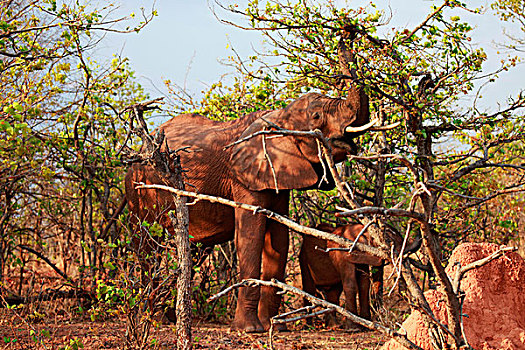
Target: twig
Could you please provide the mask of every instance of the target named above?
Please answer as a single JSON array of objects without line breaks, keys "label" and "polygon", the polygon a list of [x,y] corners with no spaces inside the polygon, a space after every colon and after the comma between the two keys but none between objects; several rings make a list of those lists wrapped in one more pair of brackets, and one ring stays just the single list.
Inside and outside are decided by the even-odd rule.
[{"label": "twig", "polygon": [[236,141],[225,146],[224,149],[225,150],[239,144],[247,141],[251,139],[260,135],[285,135],[289,136],[310,137],[318,137],[316,131],[306,131],[288,130],[280,128],[277,130],[263,130],[256,132]]},{"label": "twig", "polygon": [[328,248],[324,249],[316,245],[314,249],[322,252],[327,253],[334,251],[337,251],[350,252],[350,249],[352,248],[341,248],[343,247]]},{"label": "twig", "polygon": [[268,162],[273,176],[276,193],[279,193],[279,191],[277,179],[275,169],[272,162],[270,157],[267,151],[266,142],[266,135],[263,135],[262,138],[262,143],[264,155]]},{"label": "twig", "polygon": [[[397,285],[401,277],[402,265],[405,247],[406,247],[406,243],[410,232],[411,226],[411,222],[410,222],[407,227],[401,249],[400,250],[398,258],[394,261],[393,262],[394,269],[392,270],[396,271],[397,275],[396,279],[393,285],[388,294],[389,297]],[[397,267],[395,266],[398,265]]]},{"label": "twig", "polygon": [[328,182],[327,175],[327,171],[325,163],[323,160],[323,156],[322,155],[323,153],[321,145],[319,140],[317,138],[316,141],[318,149],[318,157],[320,161],[323,171],[323,176],[322,176],[320,181],[319,182],[319,186],[325,181],[327,184]]}]

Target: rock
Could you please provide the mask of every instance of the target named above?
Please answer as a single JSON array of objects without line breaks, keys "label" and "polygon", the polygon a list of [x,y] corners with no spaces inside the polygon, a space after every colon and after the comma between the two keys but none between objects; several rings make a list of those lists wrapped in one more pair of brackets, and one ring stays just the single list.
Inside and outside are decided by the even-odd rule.
[{"label": "rock", "polygon": [[[466,293],[463,309],[463,313],[469,315],[463,319],[467,340],[474,349],[485,350],[511,350],[525,349],[525,260],[515,252],[509,252],[481,267],[467,272],[462,280],[460,288]],[[453,279],[459,263],[461,267],[470,263],[488,256],[501,247],[490,243],[469,243],[458,246],[454,251],[445,272]],[[407,331],[409,339],[426,350],[433,350],[421,314],[415,310],[403,324],[402,328]],[[434,313],[446,325],[446,311],[443,303],[444,297],[439,291],[429,290],[425,295]],[[383,350],[406,349],[391,339],[382,348]]]}]

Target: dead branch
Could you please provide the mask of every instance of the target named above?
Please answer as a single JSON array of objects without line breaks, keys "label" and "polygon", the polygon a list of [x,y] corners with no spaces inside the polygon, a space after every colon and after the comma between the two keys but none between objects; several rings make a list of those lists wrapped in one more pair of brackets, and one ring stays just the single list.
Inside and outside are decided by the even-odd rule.
[{"label": "dead branch", "polygon": [[34,303],[35,302],[50,301],[60,299],[80,299],[93,300],[96,298],[96,294],[92,292],[86,290],[80,289],[73,289],[65,291],[60,290],[56,289],[47,289],[38,294],[37,296],[29,297],[11,296],[1,297],[0,308],[11,306]]},{"label": "dead branch", "polygon": [[[331,308],[325,308],[321,310],[314,312],[310,312],[319,307],[317,306],[307,306],[285,313],[272,317],[271,322],[272,320],[272,325],[277,324],[293,322],[303,319],[318,316],[335,310]],[[296,314],[299,313],[305,313],[304,315],[288,318],[283,318],[292,315]]]},{"label": "dead branch", "polygon": [[[198,200],[206,200],[213,203],[219,203],[230,206],[234,208],[239,208],[251,211],[255,214],[261,214],[282,224],[289,227],[294,231],[314,236],[323,239],[332,241],[344,247],[350,248],[354,242],[343,237],[330,233],[301,225],[286,217],[278,214],[262,207],[238,202],[219,197],[181,190],[169,186],[161,185],[148,185],[140,183],[137,183],[136,189],[156,189],[170,192],[180,196],[185,196],[195,198]],[[389,260],[389,256],[381,250],[377,248],[361,243],[356,243],[355,247],[359,250],[381,258]]]},{"label": "dead branch", "polygon": [[338,207],[339,210],[345,210],[340,212],[335,214],[338,217],[348,217],[357,215],[370,214],[389,216],[404,217],[411,218],[422,224],[426,223],[424,215],[420,213],[412,211],[408,211],[401,209],[396,209],[392,208],[390,209],[378,207],[367,206],[352,210],[346,210],[344,208]]},{"label": "dead branch", "polygon": [[374,222],[370,221],[363,227],[356,237],[354,242],[350,248],[349,252],[352,252],[355,247],[355,244],[359,239],[371,225]]},{"label": "dead branch", "polygon": [[328,309],[332,309],[353,321],[369,329],[375,330],[388,336],[407,348],[417,350],[423,350],[421,348],[409,340],[406,335],[401,334],[393,330],[371,321],[367,320],[355,315],[344,308],[338,305],[330,303],[322,299],[317,298],[305,292],[300,289],[286,284],[273,279],[270,281],[265,281],[254,279],[246,279],[238,283],[227,288],[223,291],[209,298],[208,302],[212,301],[223,296],[234,289],[246,286],[250,287],[263,286],[267,286],[279,288],[285,292],[289,292],[309,300],[313,304]]},{"label": "dead branch", "polygon": [[[335,310],[331,308],[327,308],[314,312],[310,312],[318,307],[316,306],[308,306],[278,315],[271,318],[271,323],[270,328],[268,332],[268,344],[270,349],[274,350],[273,342],[274,326],[277,324],[281,324],[293,322],[303,319],[318,316],[324,314],[328,312],[332,312]],[[282,318],[294,314],[300,313],[302,312],[306,313],[306,314],[294,317],[288,318]]]},{"label": "dead branch", "polygon": [[[191,258],[188,228],[189,222],[189,216],[185,197],[175,193],[172,197],[175,210],[168,212],[174,231],[174,241],[173,248],[176,248],[178,268],[177,283],[176,313],[177,349],[188,349],[192,348],[191,335]],[[140,127],[134,131],[142,138],[143,146],[137,157],[151,164],[160,175],[164,183],[184,190],[183,174],[179,157],[176,151],[170,151],[162,129],[156,133],[155,139],[149,134],[146,123],[143,117],[143,112],[149,110],[157,108],[156,104],[160,102],[161,98],[134,105],[129,108]],[[162,145],[165,145],[165,150],[161,151]]]},{"label": "dead branch", "polygon": [[[224,147],[225,150],[232,147],[236,145],[247,141],[255,137],[262,135],[277,135],[290,136],[307,137],[311,137],[318,138],[318,134],[314,131],[304,131],[290,130],[279,128],[278,130],[263,130],[256,132],[234,142],[229,144]],[[272,123],[273,128],[278,126]]]},{"label": "dead branch", "polygon": [[30,247],[25,245],[19,245],[18,247],[31,253],[32,253],[44,261],[55,271],[62,277],[67,281],[71,280],[70,279],[68,275],[57,267],[53,262],[41,253]]}]

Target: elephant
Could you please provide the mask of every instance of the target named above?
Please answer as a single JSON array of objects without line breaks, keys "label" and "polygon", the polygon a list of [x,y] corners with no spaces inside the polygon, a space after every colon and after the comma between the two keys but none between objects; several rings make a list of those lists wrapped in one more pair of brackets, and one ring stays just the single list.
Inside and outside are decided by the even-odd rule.
[{"label": "elephant", "polygon": [[[174,117],[159,127],[165,134],[167,146],[172,150],[178,150],[188,190],[263,207],[282,215],[288,215],[290,189],[334,188],[333,180],[320,162],[318,144],[314,138],[283,135],[247,137],[257,132],[278,127],[289,130],[300,131],[320,130],[331,144],[334,161],[341,162],[350,153],[355,152],[357,146],[352,140],[371,127],[368,96],[360,89],[351,88],[346,99],[329,97],[318,93],[307,93],[288,104],[285,108],[271,111],[256,111],[232,121],[214,121],[197,114],[185,114]],[[260,214],[220,204],[199,201],[189,207],[189,231],[192,242],[197,242],[204,246],[210,246],[234,239],[237,250],[239,275],[240,279],[255,278],[284,280],[289,240],[288,228]],[[152,167],[146,164],[133,163],[125,176],[126,196],[130,211],[136,222],[157,221],[171,233],[171,222],[166,214],[173,206],[172,196],[166,192],[149,189],[136,189],[136,183],[159,184],[162,180]],[[232,328],[252,332],[261,332],[270,327],[270,318],[277,314],[280,304],[280,296],[274,287],[242,287],[239,292]],[[237,140],[245,141],[232,145]]]},{"label": "elephant", "polygon": [[[359,299],[359,316],[367,319],[371,319],[369,294],[370,286],[369,266],[379,267],[383,265],[383,259],[366,253],[355,251],[351,253],[338,250],[326,252],[316,249],[316,247],[323,249],[340,247],[336,243],[305,234],[299,256],[303,290],[311,295],[318,296],[317,290],[322,291],[327,301],[338,305],[341,292],[345,292],[345,309],[357,315],[357,295]],[[363,228],[362,224],[353,224],[341,226],[335,228],[327,224],[320,224],[317,229],[338,235],[354,241]],[[335,315],[331,313],[325,317],[325,326],[336,326]],[[371,240],[366,230],[358,239],[359,243],[369,244]],[[350,330],[356,330],[361,327],[347,319],[346,328]],[[305,306],[310,304],[306,297],[303,301]],[[310,318],[308,323],[312,323]]]}]

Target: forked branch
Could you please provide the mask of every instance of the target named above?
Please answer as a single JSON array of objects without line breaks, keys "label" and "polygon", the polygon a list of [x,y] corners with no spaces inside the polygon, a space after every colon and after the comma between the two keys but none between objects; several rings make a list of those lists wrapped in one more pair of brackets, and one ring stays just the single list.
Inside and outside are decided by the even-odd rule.
[{"label": "forked branch", "polygon": [[399,333],[378,323],[367,320],[356,315],[350,312],[344,308],[338,305],[330,303],[322,299],[320,299],[309,294],[300,289],[274,279],[270,281],[265,281],[254,279],[246,279],[236,284],[231,286],[209,298],[208,303],[225,295],[235,289],[246,286],[250,287],[263,286],[267,286],[279,288],[284,292],[288,292],[306,298],[313,304],[326,309],[332,309],[354,322],[359,324],[369,329],[378,331],[390,337],[409,349],[422,350],[422,349],[407,338],[406,335]]}]

